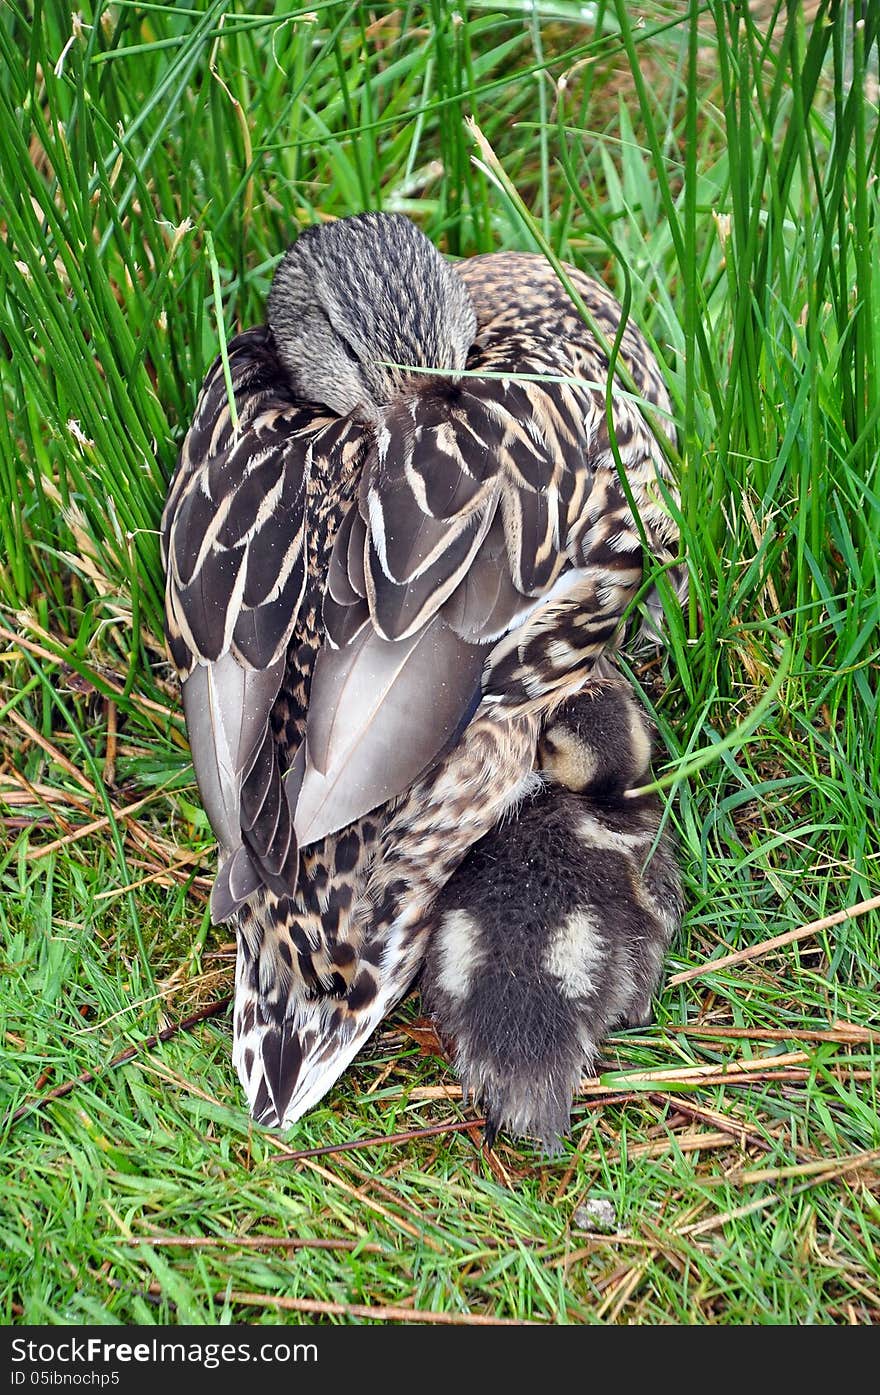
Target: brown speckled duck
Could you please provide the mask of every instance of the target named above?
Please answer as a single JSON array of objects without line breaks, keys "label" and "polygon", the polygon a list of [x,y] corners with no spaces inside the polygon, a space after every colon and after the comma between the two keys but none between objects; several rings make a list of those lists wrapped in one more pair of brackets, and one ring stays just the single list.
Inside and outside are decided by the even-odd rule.
[{"label": "brown speckled duck", "polygon": [[[220,851],[211,914],[235,924],[238,944],[233,1057],[255,1119],[286,1127],[323,1096],[421,967],[438,895],[469,851],[517,803],[530,784],[543,718],[588,680],[598,657],[617,643],[623,615],[643,580],[643,543],[664,563],[676,556],[677,533],[667,502],[676,495],[662,453],[633,396],[616,390],[612,402],[617,444],[643,530],[636,526],[610,450],[605,408],[607,357],[542,257],[502,252],[450,265],[410,221],[399,215],[365,214],[305,230],[277,267],[265,324],[236,336],[229,345],[235,420],[219,360],[208,373],[170,487],[162,522],[168,647],[179,675],[196,778]],[[664,413],[669,405],[656,362],[639,332],[627,325],[619,352],[641,396]],[[610,340],[618,331],[620,310],[606,289],[570,268],[571,281]]]}]

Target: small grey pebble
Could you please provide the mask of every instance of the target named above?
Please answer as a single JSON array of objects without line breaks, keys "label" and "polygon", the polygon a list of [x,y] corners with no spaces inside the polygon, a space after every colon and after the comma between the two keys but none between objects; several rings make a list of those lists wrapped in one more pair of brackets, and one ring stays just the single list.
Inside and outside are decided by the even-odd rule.
[{"label": "small grey pebble", "polygon": [[575,1209],[573,1216],[573,1223],[579,1229],[591,1232],[606,1233],[614,1232],[617,1228],[617,1219],[614,1205],[609,1200],[602,1198],[588,1198],[583,1204]]}]

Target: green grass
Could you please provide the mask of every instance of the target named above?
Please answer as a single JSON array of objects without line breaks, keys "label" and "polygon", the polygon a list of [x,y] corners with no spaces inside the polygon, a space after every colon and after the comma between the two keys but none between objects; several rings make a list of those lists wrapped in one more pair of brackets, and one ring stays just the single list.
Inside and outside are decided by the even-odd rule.
[{"label": "green grass", "polygon": [[[338,1304],[322,1321],[365,1321],[348,1306],[560,1322],[865,1323],[880,1319],[877,1063],[878,914],[870,911],[715,970],[710,963],[880,894],[877,676],[880,534],[880,284],[877,6],[855,30],[845,4],[756,6],[756,21],[725,0],[700,6],[599,0],[591,23],[567,0],[496,10],[490,3],[284,6],[85,4],[73,35],[69,5],[11,0],[0,13],[0,490],[0,760],[3,1094],[0,1301],[5,1322],[299,1322],[315,1316],[295,1304]],[[156,1043],[154,1035],[231,992],[232,948],[205,914],[214,848],[197,796],[161,629],[162,580],[156,528],[177,449],[220,334],[259,321],[273,268],[297,226],[368,207],[404,210],[453,256],[506,247],[544,250],[605,278],[659,351],[675,404],[691,601],[683,616],[670,611],[668,655],[634,672],[668,749],[670,815],[680,835],[689,909],[652,1028],[607,1042],[607,1093],[584,1091],[564,1155],[552,1160],[503,1139],[485,1155],[445,1064],[420,1026],[417,996],[395,1013],[330,1094],[282,1143],[249,1127],[231,1065],[228,1016],[205,1018]],[[611,1200],[617,1228],[610,1236],[581,1229],[585,1200]],[[435,1127],[440,1132],[306,1159],[287,1155]],[[34,1111],[20,1108],[84,1074],[90,1076]],[[694,1071],[728,1063],[730,1080]]]}]

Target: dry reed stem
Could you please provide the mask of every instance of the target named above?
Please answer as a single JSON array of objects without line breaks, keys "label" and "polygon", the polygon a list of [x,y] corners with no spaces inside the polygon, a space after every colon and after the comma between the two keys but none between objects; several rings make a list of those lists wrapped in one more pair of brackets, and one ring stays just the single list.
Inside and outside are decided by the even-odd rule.
[{"label": "dry reed stem", "polygon": [[[279,1310],[330,1316],[356,1317],[383,1322],[404,1322],[456,1326],[512,1326],[545,1325],[526,1319],[512,1319],[466,1313],[435,1312],[388,1305],[351,1304],[311,1299],[294,1298],[282,1295],[220,1290],[214,1296],[214,1301],[220,1303],[230,1302],[241,1306],[274,1308]],[[153,1282],[139,1292],[154,1299],[165,1297],[160,1283]],[[117,1290],[127,1287],[116,1280],[106,1279],[110,1286]]]},{"label": "dry reed stem", "polygon": [[709,1125],[721,1131],[728,1133],[731,1139],[744,1151],[749,1147],[757,1148],[763,1151],[769,1151],[773,1145],[770,1141],[750,1131],[735,1117],[721,1114],[704,1106],[697,1106],[691,1101],[686,1102],[666,1095],[652,1092],[648,1097],[655,1105],[664,1108],[673,1108],[693,1122]]},{"label": "dry reed stem", "polygon": [[341,1144],[320,1146],[293,1152],[285,1152],[281,1154],[281,1160],[289,1162],[300,1161],[312,1158],[410,1142],[425,1138],[460,1132],[466,1132],[485,1125],[485,1118],[480,1118],[475,1120],[457,1121],[450,1120],[440,1124],[407,1130],[392,1134],[378,1135]]},{"label": "dry reed stem", "polygon": [[723,1178],[704,1178],[704,1185],[715,1185],[722,1182],[744,1186],[803,1177],[812,1177],[821,1181],[828,1180],[863,1166],[868,1167],[880,1166],[880,1148],[874,1148],[838,1160],[816,1159],[804,1163],[728,1174]]},{"label": "dry reed stem", "polygon": [[[543,1325],[526,1319],[511,1319],[475,1314],[455,1314],[447,1312],[437,1312],[389,1306],[375,1306],[290,1298],[279,1295],[267,1295],[234,1291],[228,1294],[229,1301],[241,1305],[274,1307],[281,1310],[308,1313],[357,1317],[386,1322],[405,1322],[446,1325],[509,1326]],[[217,1301],[223,1301],[227,1295],[223,1291],[217,1295]]]},{"label": "dry reed stem", "polygon": [[793,1041],[832,1043],[845,1045],[860,1044],[880,1044],[880,1033],[853,1023],[839,1021],[829,1030],[767,1029],[740,1027],[721,1027],[678,1025],[668,1025],[666,1030],[700,1039],[714,1040]]},{"label": "dry reed stem", "polygon": [[[104,815],[50,843],[28,850],[26,854],[26,861],[37,861],[56,852],[62,848],[109,827],[111,820],[109,816]],[[153,790],[145,796],[114,812],[114,818],[128,819],[152,801],[162,796],[163,790]]]},{"label": "dry reed stem", "polygon": [[674,975],[667,980],[667,986],[672,987],[695,979],[724,968],[760,957],[776,949],[808,937],[846,921],[880,909],[880,894],[837,912],[741,950],[726,955]]},{"label": "dry reed stem", "polygon": [[[99,797],[97,789],[84,773],[78,770],[62,752],[15,711],[11,711],[8,716],[31,740],[74,779],[96,801]],[[173,845],[149,833],[124,811],[110,801],[111,814],[107,816],[108,825],[111,818],[125,827],[135,844],[143,850],[154,852],[168,864],[174,864],[179,850]],[[67,791],[67,801],[82,810],[82,805]],[[67,836],[76,831],[67,826]],[[85,812],[92,815],[91,810],[86,807]]]},{"label": "dry reed stem", "polygon": [[117,1243],[141,1246],[190,1249],[233,1248],[257,1250],[285,1249],[290,1250],[308,1249],[354,1251],[378,1254],[386,1253],[381,1245],[343,1239],[250,1235],[230,1235],[213,1237],[199,1236],[171,1236],[159,1234],[142,1236],[121,1236],[116,1238]]}]

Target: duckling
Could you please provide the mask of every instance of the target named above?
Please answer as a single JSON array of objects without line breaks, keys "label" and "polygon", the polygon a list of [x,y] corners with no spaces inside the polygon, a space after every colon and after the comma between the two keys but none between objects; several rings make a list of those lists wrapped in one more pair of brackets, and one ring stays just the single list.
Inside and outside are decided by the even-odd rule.
[{"label": "duckling", "polygon": [[671,837],[662,826],[662,805],[655,793],[626,798],[649,774],[651,727],[622,677],[601,677],[550,714],[538,743],[539,779],[517,814],[484,835],[445,885],[435,904],[422,978],[422,995],[443,1040],[453,1043],[453,1057],[465,1091],[486,1114],[485,1135],[491,1145],[499,1130],[539,1139],[547,1154],[556,1151],[569,1127],[571,1106],[583,1073],[594,1071],[601,1041],[614,1026],[642,1026],[651,1020],[651,998],[660,980],[665,952],[680,923],[684,900]]},{"label": "duckling", "polygon": [[[542,716],[586,682],[598,657],[618,643],[623,615],[643,580],[643,542],[666,565],[676,559],[675,488],[663,452],[631,394],[613,393],[614,426],[640,533],[617,473],[605,412],[606,354],[541,256],[499,252],[451,265],[408,218],[371,212],[304,230],[278,265],[269,294],[266,324],[243,331],[228,346],[231,395],[219,359],[207,375],[171,481],[162,520],[168,649],[179,678],[196,779],[220,852],[210,908],[215,922],[234,921],[237,939],[233,1058],[255,1120],[286,1128],[323,1096],[421,967],[434,900],[467,852],[517,801],[532,772]],[[642,399],[668,417],[669,402],[655,358],[636,328],[626,325],[619,353]],[[609,340],[618,332],[620,309],[605,289],[571,267],[570,278]]]}]

